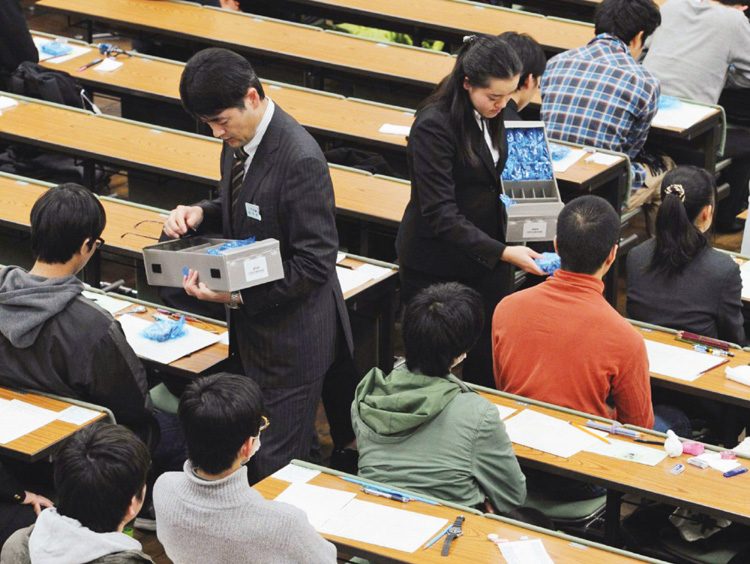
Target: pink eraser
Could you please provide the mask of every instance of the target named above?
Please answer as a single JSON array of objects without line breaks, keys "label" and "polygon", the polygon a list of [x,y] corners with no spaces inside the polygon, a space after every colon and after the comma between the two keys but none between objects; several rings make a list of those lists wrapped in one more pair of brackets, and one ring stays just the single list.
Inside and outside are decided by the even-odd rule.
[{"label": "pink eraser", "polygon": [[721,454],[721,459],[728,460],[734,460],[736,459],[736,455],[734,452],[730,451],[722,451]]},{"label": "pink eraser", "polygon": [[705,446],[701,443],[696,442],[692,441],[687,441],[682,443],[683,451],[684,453],[694,455],[698,455],[703,454],[705,450]]}]

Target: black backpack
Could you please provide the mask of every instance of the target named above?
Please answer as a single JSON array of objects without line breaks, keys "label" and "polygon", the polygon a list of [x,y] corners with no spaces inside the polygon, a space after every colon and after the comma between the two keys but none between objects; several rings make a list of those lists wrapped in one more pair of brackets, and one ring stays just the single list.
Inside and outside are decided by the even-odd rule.
[{"label": "black backpack", "polygon": [[10,80],[10,92],[17,94],[77,108],[86,109],[84,100],[88,100],[84,90],[71,75],[66,72],[49,69],[29,61],[20,64],[12,74]]}]

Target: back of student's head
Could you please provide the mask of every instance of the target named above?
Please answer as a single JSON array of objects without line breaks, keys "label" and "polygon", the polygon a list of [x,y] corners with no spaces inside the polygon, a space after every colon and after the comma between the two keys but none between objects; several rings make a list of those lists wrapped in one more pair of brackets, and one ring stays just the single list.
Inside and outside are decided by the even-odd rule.
[{"label": "back of student's head", "polygon": [[183,71],[180,82],[180,94],[183,106],[188,113],[199,118],[214,117],[225,110],[233,108],[244,109],[244,98],[249,87],[256,88],[260,98],[264,99],[264,90],[256,73],[249,61],[234,52],[221,48],[209,48],[199,52],[189,59]]},{"label": "back of student's head", "polygon": [[708,244],[707,236],[693,224],[706,206],[716,206],[716,186],[713,176],[703,169],[693,166],[679,166],[666,173],[662,181],[662,203],[657,214],[655,248],[649,268],[653,271],[660,271],[670,275],[679,274]]},{"label": "back of student's head", "polygon": [[596,9],[594,20],[596,34],[608,33],[617,37],[628,45],[639,32],[643,31],[643,42],[650,36],[661,23],[661,17],[658,5],[651,0],[604,0]]},{"label": "back of student's head", "polygon": [[258,435],[264,408],[263,396],[258,385],[248,377],[226,373],[219,373],[197,379],[190,384],[182,394],[178,410],[180,422],[187,444],[188,455],[194,466],[209,474],[218,474],[230,468],[235,461],[244,442]]},{"label": "back of student's head", "polygon": [[411,370],[430,376],[444,376],[448,374],[455,360],[473,347],[482,329],[484,321],[483,303],[480,294],[471,288],[455,282],[431,285],[419,292],[407,305],[403,314],[402,329],[407,367]]},{"label": "back of student's head", "polygon": [[30,214],[31,232],[31,247],[35,258],[45,263],[65,263],[73,257],[87,239],[90,250],[103,231],[106,223],[106,215],[103,207],[95,195],[82,186],[72,183],[67,183],[48,189],[35,203]]},{"label": "back of student's head", "polygon": [[530,75],[536,79],[542,76],[546,68],[547,59],[543,50],[539,44],[529,34],[509,31],[499,35],[499,38],[508,43],[518,56],[522,64],[522,68],[519,81],[519,86],[524,85]]},{"label": "back of student's head", "polygon": [[581,196],[570,201],[559,214],[557,225],[557,249],[561,259],[561,268],[571,272],[583,274],[593,274],[602,267],[613,247],[619,241],[620,217],[610,203],[598,196]]},{"label": "back of student's head", "polygon": [[127,427],[105,423],[99,423],[85,427],[70,437],[57,453],[54,464],[54,482],[58,497],[57,510],[61,515],[74,519],[93,531],[101,533],[116,531],[124,518],[134,496],[141,501],[150,462],[148,447]]}]

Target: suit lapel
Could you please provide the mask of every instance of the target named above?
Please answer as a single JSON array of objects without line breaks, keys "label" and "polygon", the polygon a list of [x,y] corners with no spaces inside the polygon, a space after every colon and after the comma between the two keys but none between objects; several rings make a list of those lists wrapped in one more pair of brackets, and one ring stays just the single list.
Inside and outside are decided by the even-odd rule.
[{"label": "suit lapel", "polygon": [[272,155],[278,149],[281,138],[281,132],[283,128],[282,119],[282,111],[277,104],[274,110],[274,114],[259,146],[258,147],[243,181],[243,187],[241,198],[245,201],[252,201],[263,179],[273,166],[274,162]]},{"label": "suit lapel", "polygon": [[498,172],[494,162],[493,158],[482,131],[478,126],[477,128],[479,143],[479,155],[484,165],[494,180],[498,180]]}]

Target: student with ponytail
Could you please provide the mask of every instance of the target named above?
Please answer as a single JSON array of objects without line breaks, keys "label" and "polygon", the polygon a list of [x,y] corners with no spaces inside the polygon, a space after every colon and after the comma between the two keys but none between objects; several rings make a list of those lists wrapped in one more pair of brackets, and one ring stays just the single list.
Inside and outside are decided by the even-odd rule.
[{"label": "student with ponytail", "polygon": [[662,185],[662,204],[656,217],[656,237],[645,242],[630,252],[627,259],[628,290],[627,301],[627,315],[634,319],[716,338],[745,345],[741,296],[742,283],[738,267],[730,257],[711,248],[707,235],[712,223],[716,204],[716,188],[713,176],[704,170],[691,166],[679,166],[665,175]]},{"label": "student with ponytail", "polygon": [[[438,282],[458,281],[479,291],[484,301],[485,319],[490,320],[496,304],[511,290],[513,265],[532,273],[543,274],[533,260],[541,255],[523,246],[505,246],[504,233],[507,216],[499,197],[501,193],[500,177],[507,155],[507,144],[503,120],[503,109],[517,88],[522,65],[513,49],[499,37],[471,35],[465,38],[454,68],[419,107],[408,141],[407,154],[411,183],[411,197],[399,229],[396,245],[399,260],[404,304],[422,289]],[[474,348],[469,352],[463,368],[463,375],[468,381],[493,386],[490,326],[487,322]]]}]

